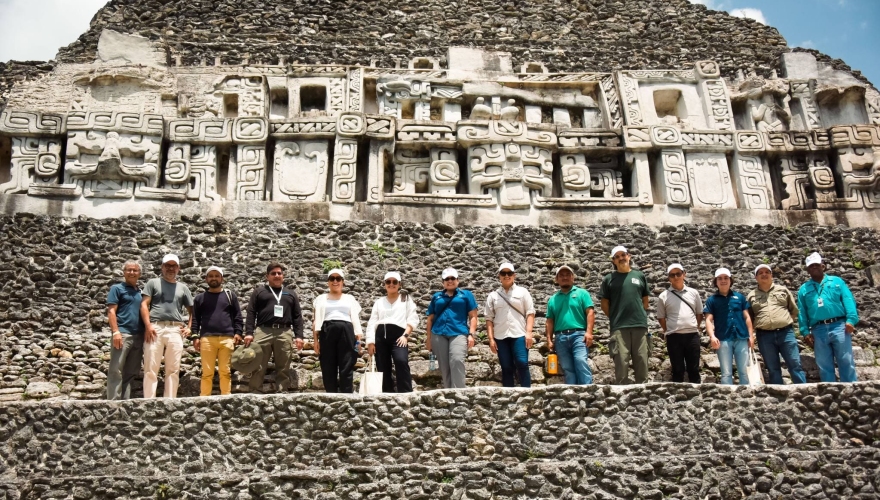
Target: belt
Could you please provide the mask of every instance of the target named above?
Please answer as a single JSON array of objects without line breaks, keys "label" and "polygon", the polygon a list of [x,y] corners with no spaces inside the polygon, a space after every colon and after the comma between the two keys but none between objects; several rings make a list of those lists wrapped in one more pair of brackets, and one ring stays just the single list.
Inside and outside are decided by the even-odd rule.
[{"label": "belt", "polygon": [[565,330],[555,331],[554,334],[568,334],[578,332],[583,332],[586,330],[582,328],[578,328],[580,329],[569,329]]},{"label": "belt", "polygon": [[270,329],[285,329],[290,328],[291,324],[286,324],[274,323],[272,324],[264,324],[258,325],[259,328]]},{"label": "belt", "polygon": [[173,321],[157,321],[153,322],[150,323],[152,323],[161,326],[183,326],[184,324],[183,322]]},{"label": "belt", "polygon": [[843,317],[836,317],[834,318],[817,321],[816,324],[824,324],[826,325],[838,322],[843,320],[847,318]]},{"label": "belt", "polygon": [[787,330],[792,328],[792,325],[789,325],[775,329],[757,329],[758,334],[759,333],[776,333]]}]

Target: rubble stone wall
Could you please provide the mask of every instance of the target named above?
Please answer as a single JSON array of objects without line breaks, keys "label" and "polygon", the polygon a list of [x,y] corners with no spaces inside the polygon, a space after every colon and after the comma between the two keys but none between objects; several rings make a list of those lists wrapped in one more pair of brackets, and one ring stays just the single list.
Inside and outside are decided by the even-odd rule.
[{"label": "rubble stone wall", "polygon": [[[422,388],[437,387],[439,372],[428,370],[428,352],[424,350],[424,313],[432,291],[440,290],[440,271],[448,265],[459,269],[463,287],[473,290],[480,305],[497,285],[497,265],[506,259],[518,265],[518,283],[531,289],[537,308],[536,332],[537,348],[532,350],[533,378],[536,384],[560,382],[559,378],[545,378],[541,365],[546,349],[543,332],[547,299],[554,292],[553,269],[565,262],[577,269],[577,283],[591,292],[596,302],[602,276],[612,270],[608,252],[617,244],[627,245],[633,255],[633,264],[645,272],[653,290],[650,331],[660,332],[653,314],[656,297],[667,285],[664,272],[670,262],[680,261],[688,272],[689,284],[709,296],[714,269],[729,266],[737,282],[734,289],[745,291],[755,286],[752,270],[764,261],[774,267],[777,280],[795,291],[807,278],[802,259],[816,249],[828,258],[829,272],[844,277],[856,296],[861,318],[854,337],[860,379],[880,378],[876,361],[880,354],[880,239],[873,229],[803,225],[794,227],[707,225],[668,226],[657,229],[641,226],[460,226],[433,224],[302,221],[255,219],[159,218],[146,215],[112,219],[66,218],[22,213],[0,219],[0,399],[21,399],[29,383],[46,382],[73,398],[103,397],[110,344],[105,302],[108,287],[121,279],[121,266],[126,259],[140,259],[144,264],[143,281],[158,274],[161,256],[170,251],[182,256],[181,280],[197,292],[204,289],[202,274],[212,264],[226,269],[226,284],[246,302],[254,286],[264,281],[265,264],[277,259],[289,266],[287,284],[298,293],[304,307],[306,338],[310,338],[313,299],[326,291],[325,270],[340,265],[347,270],[346,288],[364,307],[362,322],[366,324],[373,301],[384,293],[380,280],[387,270],[399,270],[423,318],[411,346],[411,363],[417,384]],[[480,341],[468,361],[469,386],[500,383],[500,369],[485,340],[485,323],[480,314]],[[597,311],[597,344],[589,351],[597,383],[611,383],[613,368],[607,349],[609,334],[607,317]],[[309,344],[293,358],[298,390],[322,390],[317,358]],[[183,358],[181,396],[198,394],[199,357],[189,344]],[[655,335],[650,374],[656,382],[671,378],[663,339]],[[716,381],[718,364],[704,337],[704,381]],[[809,379],[819,379],[808,347],[801,346]]]},{"label": "rubble stone wall", "polygon": [[269,396],[238,395],[214,398],[113,402],[0,403],[0,494],[7,498],[288,498],[354,499],[383,498],[479,498],[875,498],[880,488],[880,459],[877,400],[880,388],[877,382],[789,387],[744,388],[658,384],[618,388],[599,386],[508,390],[487,388],[419,393],[406,396],[289,395]]}]

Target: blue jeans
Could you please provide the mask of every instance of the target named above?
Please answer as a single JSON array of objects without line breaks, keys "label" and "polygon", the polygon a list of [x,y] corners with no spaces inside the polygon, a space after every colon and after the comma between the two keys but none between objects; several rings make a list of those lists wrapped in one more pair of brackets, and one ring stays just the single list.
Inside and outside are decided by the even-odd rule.
[{"label": "blue jeans", "polygon": [[513,338],[496,339],[499,362],[502,373],[502,383],[504,387],[515,387],[515,373],[518,377],[522,387],[531,387],[531,380],[528,363],[528,351],[526,347],[526,337]]},{"label": "blue jeans", "polygon": [[841,320],[831,324],[816,324],[810,329],[815,341],[814,346],[815,359],[819,369],[820,378],[821,382],[836,382],[835,365],[836,361],[840,376],[840,382],[855,382],[857,378],[852,351],[852,336],[845,331],[845,321]]},{"label": "blue jeans", "polygon": [[789,327],[778,331],[771,331],[757,330],[757,343],[769,376],[767,382],[769,384],[783,384],[780,354],[784,360],[794,384],[801,384],[806,383],[805,371],[802,369],[797,342],[795,338],[793,328]]},{"label": "blue jeans", "polygon": [[736,362],[740,385],[749,385],[747,370],[749,354],[749,343],[748,339],[728,339],[720,341],[721,345],[717,352],[721,373],[721,384],[728,385],[733,385],[733,379],[732,372],[734,358]]},{"label": "blue jeans", "polygon": [[585,331],[577,331],[571,333],[557,334],[555,337],[555,347],[560,364],[564,372],[564,379],[566,384],[575,385],[581,385],[592,384],[593,380],[592,374],[588,362],[588,349],[584,341]]}]

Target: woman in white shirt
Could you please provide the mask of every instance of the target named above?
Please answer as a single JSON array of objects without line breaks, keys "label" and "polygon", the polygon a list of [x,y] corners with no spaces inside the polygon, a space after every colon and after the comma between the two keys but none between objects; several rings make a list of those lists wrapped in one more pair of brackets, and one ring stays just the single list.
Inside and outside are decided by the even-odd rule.
[{"label": "woman in white shirt", "polygon": [[[396,272],[388,272],[384,278],[386,296],[375,301],[367,326],[366,341],[369,354],[376,356],[377,370],[383,373],[383,392],[412,392],[412,381],[409,363],[408,338],[419,321],[414,301],[405,294],[400,293],[401,285],[401,275]],[[396,389],[392,373],[392,360],[396,377]]]},{"label": "woman in white shirt", "polygon": [[313,332],[315,349],[320,361],[324,387],[327,393],[353,393],[353,371],[356,361],[357,348],[356,343],[362,337],[362,329],[359,317],[361,307],[353,296],[343,293],[344,273],[341,269],[333,269],[328,272],[328,284],[329,292],[316,298],[313,304],[314,310]]}]

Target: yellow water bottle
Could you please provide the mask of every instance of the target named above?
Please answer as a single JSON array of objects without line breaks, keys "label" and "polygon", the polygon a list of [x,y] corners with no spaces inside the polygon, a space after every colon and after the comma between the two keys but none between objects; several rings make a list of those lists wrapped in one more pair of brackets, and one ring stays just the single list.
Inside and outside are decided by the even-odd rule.
[{"label": "yellow water bottle", "polygon": [[547,374],[552,375],[556,375],[559,373],[558,364],[558,359],[557,355],[554,350],[547,356],[546,370]]}]

